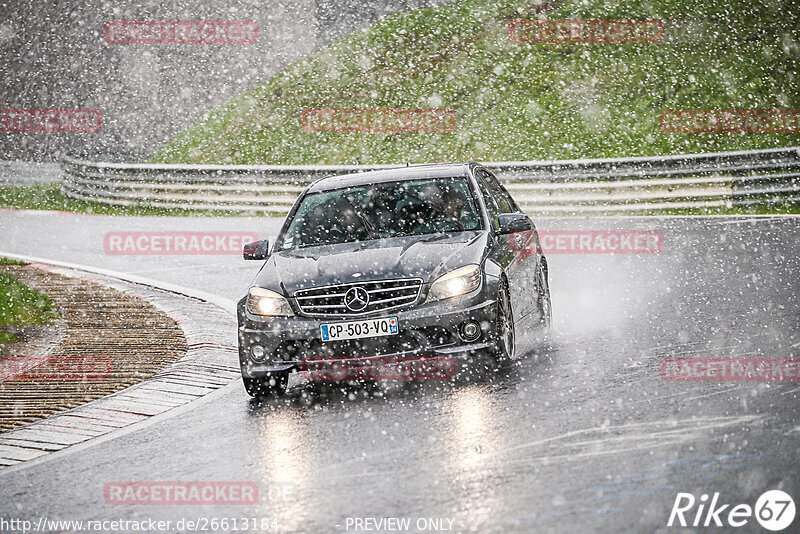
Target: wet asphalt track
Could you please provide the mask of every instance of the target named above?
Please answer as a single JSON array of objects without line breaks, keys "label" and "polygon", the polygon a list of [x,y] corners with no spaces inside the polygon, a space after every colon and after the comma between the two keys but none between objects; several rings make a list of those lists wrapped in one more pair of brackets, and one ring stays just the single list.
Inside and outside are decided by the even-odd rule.
[{"label": "wet asphalt track", "polygon": [[[131,432],[0,473],[0,518],[155,519],[258,517],[278,518],[280,532],[344,532],[350,517],[388,517],[451,518],[453,532],[564,532],[679,531],[665,526],[677,492],[719,493],[723,503],[753,503],[763,491],[780,487],[800,502],[800,383],[668,382],[659,378],[659,360],[677,356],[800,357],[800,218],[654,218],[646,219],[552,219],[537,221],[539,229],[645,229],[662,231],[665,245],[660,255],[549,255],[555,325],[551,340],[501,371],[451,383],[426,382],[388,389],[351,387],[342,391],[296,383],[286,400],[250,401],[239,383],[203,399],[171,417],[153,419]],[[245,288],[258,266],[234,256],[107,256],[101,238],[109,230],[250,230],[274,237],[278,221],[257,219],[120,218],[0,212],[0,250],[99,266],[202,289],[234,300]],[[104,504],[102,487],[109,481],[202,480],[255,481],[260,487],[260,501],[253,506],[125,506]],[[738,532],[759,531],[754,521]]]}]

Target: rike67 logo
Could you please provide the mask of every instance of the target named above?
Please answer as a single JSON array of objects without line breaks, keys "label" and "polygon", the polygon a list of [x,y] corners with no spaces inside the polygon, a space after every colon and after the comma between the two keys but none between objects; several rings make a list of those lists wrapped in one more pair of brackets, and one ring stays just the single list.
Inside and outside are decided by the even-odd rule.
[{"label": "rike67 logo", "polygon": [[782,490],[768,490],[757,499],[754,508],[745,503],[733,505],[720,502],[720,492],[715,492],[709,502],[709,494],[703,494],[698,500],[692,493],[678,493],[674,502],[667,525],[669,527],[741,527],[750,523],[753,516],[763,529],[771,531],[781,531],[788,528],[794,522],[796,510],[792,497]]}]

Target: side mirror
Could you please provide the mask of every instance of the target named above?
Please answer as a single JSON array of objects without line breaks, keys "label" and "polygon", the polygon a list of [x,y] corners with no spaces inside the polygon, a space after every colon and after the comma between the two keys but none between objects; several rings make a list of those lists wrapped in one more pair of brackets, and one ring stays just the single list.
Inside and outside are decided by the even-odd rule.
[{"label": "side mirror", "polygon": [[506,214],[499,214],[498,219],[499,227],[498,234],[502,235],[525,231],[532,230],[533,228],[533,224],[530,218],[523,213],[510,213]]},{"label": "side mirror", "polygon": [[243,248],[243,258],[246,260],[265,260],[269,254],[269,242],[267,239],[245,244]]}]

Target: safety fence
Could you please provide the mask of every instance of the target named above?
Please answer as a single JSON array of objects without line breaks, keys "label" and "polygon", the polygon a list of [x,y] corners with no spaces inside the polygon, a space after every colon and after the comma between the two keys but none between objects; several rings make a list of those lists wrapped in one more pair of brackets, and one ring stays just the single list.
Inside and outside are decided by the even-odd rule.
[{"label": "safety fence", "polygon": [[[526,211],[540,215],[578,215],[616,213],[636,214],[698,208],[709,208],[800,200],[800,147],[774,149],[670,156],[533,162],[503,162],[487,163]],[[62,161],[62,190],[69,198],[95,201],[111,205],[156,207],[284,215],[305,186],[321,177],[395,167],[399,165],[308,165],[304,166],[242,165],[131,164],[95,162],[67,158]]]}]

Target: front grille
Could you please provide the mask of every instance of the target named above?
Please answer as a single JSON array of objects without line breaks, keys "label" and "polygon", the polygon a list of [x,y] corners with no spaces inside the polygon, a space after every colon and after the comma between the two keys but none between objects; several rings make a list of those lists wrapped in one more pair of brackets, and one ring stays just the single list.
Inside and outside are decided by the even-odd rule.
[{"label": "front grille", "polygon": [[[300,310],[305,314],[313,316],[343,315],[356,316],[384,310],[390,310],[414,304],[418,299],[422,285],[422,279],[403,279],[398,280],[370,281],[351,283],[300,290],[294,293],[294,297]],[[364,289],[369,297],[367,307],[356,312],[350,309],[345,305],[345,293],[355,287]]]}]

